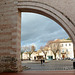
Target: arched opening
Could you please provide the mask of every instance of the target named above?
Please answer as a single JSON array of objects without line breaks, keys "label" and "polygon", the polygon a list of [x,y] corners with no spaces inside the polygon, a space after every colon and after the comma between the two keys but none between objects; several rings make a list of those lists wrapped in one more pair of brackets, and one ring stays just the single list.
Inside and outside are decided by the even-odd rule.
[{"label": "arched opening", "polygon": [[[74,30],[71,29],[73,28],[74,24],[68,17],[68,16],[65,15],[65,14],[58,10],[53,7],[50,6],[46,4],[34,1],[19,1],[18,4],[18,19],[19,17],[18,22],[20,28],[21,26],[21,20],[20,22],[21,18],[21,12],[28,12],[37,13],[45,16],[53,20],[61,26],[68,34],[72,40],[73,42],[74,45],[75,43],[75,39],[74,41],[75,37],[74,38],[75,33],[74,35]],[[75,55],[75,49],[74,51],[74,57]],[[19,43],[21,42],[20,40]],[[71,25],[71,26],[70,27],[70,25]],[[20,35],[19,34],[19,36],[20,36]],[[21,48],[21,47],[20,46],[20,48]]]},{"label": "arched opening", "polygon": [[[34,66],[34,64],[32,65],[32,63],[31,64],[28,64],[25,62],[25,65],[27,65],[28,67],[34,68],[33,66]],[[33,63],[38,63],[38,64],[41,64],[39,62],[33,62],[32,60],[36,60],[36,59],[32,59],[32,57],[31,57],[31,61],[29,62],[29,61],[27,61],[28,63],[33,62]],[[47,59],[46,62],[49,62],[47,61],[49,57],[50,60],[54,58],[54,56],[53,55],[48,57]],[[61,55],[62,58],[64,57],[64,58],[66,58],[66,54],[64,52]],[[39,54],[37,57],[40,60],[40,58],[44,57],[42,55]],[[31,26],[31,24],[29,25],[28,23],[27,25],[29,28],[32,28]],[[23,30],[25,30],[26,28],[22,27]],[[26,56],[26,58],[25,59],[27,59],[26,53],[24,57]],[[51,63],[53,63],[53,61],[50,61]],[[46,69],[46,70],[51,70],[51,69]],[[34,25],[34,21],[33,21],[33,25],[36,26]],[[38,28],[32,27],[36,29]],[[62,65],[65,65],[63,64],[64,62],[63,62]],[[43,27],[46,25],[43,25]],[[52,37],[52,36],[49,36],[49,37]],[[58,39],[58,38],[55,38],[55,39]],[[36,67],[35,70],[37,70]],[[60,68],[60,70],[63,68]],[[37,16],[40,15],[38,14]],[[26,20],[28,17],[26,19],[23,20]],[[41,29],[43,28],[41,27]],[[38,30],[39,32],[40,30]],[[26,31],[24,31],[26,33]],[[33,53],[32,55],[34,55]],[[60,63],[60,61],[58,61]],[[28,21],[31,22],[31,21]],[[25,25],[26,23],[24,24]],[[33,36],[33,35],[30,35]],[[26,61],[26,60],[23,60]],[[29,69],[32,70],[32,69]],[[45,22],[43,21],[45,23]],[[41,26],[41,24],[40,25]],[[37,66],[37,64],[36,65]],[[49,65],[49,66],[51,66]],[[47,67],[45,66],[47,68]],[[43,68],[42,69],[43,70]],[[65,68],[64,69],[65,70]],[[30,15],[29,15],[30,16]],[[23,16],[22,17],[23,17]],[[31,17],[30,18],[31,18]],[[40,17],[39,17],[40,18]],[[22,18],[23,19],[23,18]],[[50,24],[51,25],[51,24]],[[56,25],[57,26],[57,25]],[[24,29],[23,28],[24,28]],[[29,29],[28,29],[29,30]],[[32,32],[32,31],[31,31]],[[44,34],[44,33],[43,33]],[[25,36],[24,36],[25,37]],[[27,37],[27,36],[26,36]],[[44,37],[43,37],[44,38]],[[36,39],[36,38],[35,38]],[[26,40],[25,40],[26,41]],[[48,40],[49,41],[49,40]],[[27,42],[28,43],[28,42]],[[25,43],[24,43],[25,44]],[[66,45],[66,44],[65,44]],[[40,56],[40,57],[39,57]],[[67,62],[66,62],[67,63]],[[24,63],[23,63],[24,64]],[[38,65],[39,66],[39,65]],[[67,66],[67,65],[66,65]],[[72,68],[72,67],[71,67]],[[34,70],[34,69],[33,69]],[[40,70],[40,69],[39,69]],[[56,70],[57,70],[57,69]]]}]

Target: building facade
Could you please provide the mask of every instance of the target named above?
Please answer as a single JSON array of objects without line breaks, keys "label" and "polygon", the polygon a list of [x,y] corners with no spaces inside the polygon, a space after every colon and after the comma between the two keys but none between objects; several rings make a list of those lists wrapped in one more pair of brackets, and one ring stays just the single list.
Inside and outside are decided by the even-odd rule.
[{"label": "building facade", "polygon": [[[58,52],[56,52],[56,57],[57,61],[59,59],[73,59],[74,58],[73,45],[72,41],[71,40],[61,39],[63,40],[58,39],[56,40],[54,40],[53,43],[55,43],[55,42],[60,44],[60,48]],[[31,60],[39,60],[43,58],[45,58],[45,54],[41,51],[43,50],[38,50],[38,51],[32,53],[31,56]],[[44,49],[45,52],[48,52],[46,54],[46,58],[47,60],[51,60],[55,59],[55,56],[49,45],[49,42],[47,43],[48,47],[47,46],[48,50],[46,50]],[[29,57],[27,53],[23,53],[23,59],[28,59]]]},{"label": "building facade", "polygon": [[69,58],[73,59],[74,58],[73,45],[72,41],[71,40],[67,40],[63,39],[62,41],[61,39],[60,45],[61,43],[60,51],[58,57],[61,58]]}]

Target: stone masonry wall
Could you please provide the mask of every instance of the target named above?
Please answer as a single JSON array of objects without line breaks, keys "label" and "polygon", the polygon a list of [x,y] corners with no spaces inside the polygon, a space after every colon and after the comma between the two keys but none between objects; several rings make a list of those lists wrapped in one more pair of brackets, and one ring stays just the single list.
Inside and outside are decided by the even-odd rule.
[{"label": "stone masonry wall", "polygon": [[[18,67],[21,67],[20,54],[20,41],[19,43],[18,39],[21,41],[20,37],[18,37],[18,21],[17,23],[18,15],[18,11],[16,3],[17,3],[16,0],[0,0],[0,72],[15,71],[15,72],[20,71],[20,68]],[[19,44],[19,48],[18,46]]]},{"label": "stone masonry wall", "polygon": [[[69,20],[67,21],[68,20],[65,20],[69,23],[66,24],[71,23],[69,22],[68,21],[72,21],[72,23],[71,24],[73,23],[73,26],[71,25],[70,24],[68,25],[71,30],[72,30],[72,34],[70,33],[72,36],[71,36],[73,39],[74,47],[75,45],[75,39],[74,41],[75,35],[75,0],[4,0],[0,0],[0,72],[17,72],[21,71],[21,62],[20,58],[21,42],[21,12],[22,11],[18,10],[18,6],[19,7],[22,6],[22,8],[24,8],[24,11],[27,7],[31,8],[30,6],[31,4],[29,3],[27,3],[27,1],[30,2],[29,1],[33,3],[32,5],[33,7],[38,6],[37,8],[40,10],[41,9],[45,6],[46,5],[49,5],[56,9],[56,10],[60,10],[58,11],[62,12],[62,14],[66,15],[65,17]],[[39,2],[40,2],[42,3],[40,4],[41,8],[39,7],[39,6]],[[17,5],[19,4],[17,3],[20,2],[21,4]],[[75,55],[75,51],[74,49],[74,53]],[[46,4],[44,5],[43,4],[43,3]],[[46,9],[49,10],[49,9],[50,8]],[[56,15],[59,16],[59,15],[60,14]],[[20,5],[23,4],[23,7],[22,5]],[[27,5],[29,5],[29,6],[26,6]],[[26,1],[26,4],[26,5],[25,4]],[[42,4],[43,5],[43,7],[42,5],[41,7]],[[36,2],[33,2],[34,1]]]}]

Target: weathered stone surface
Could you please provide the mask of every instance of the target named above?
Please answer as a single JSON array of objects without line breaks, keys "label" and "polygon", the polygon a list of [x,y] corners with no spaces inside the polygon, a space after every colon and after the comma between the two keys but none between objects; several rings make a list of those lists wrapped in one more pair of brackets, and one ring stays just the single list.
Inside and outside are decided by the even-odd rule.
[{"label": "weathered stone surface", "polygon": [[[18,71],[16,72],[21,71],[21,63],[20,56],[21,44],[20,46],[21,40],[21,12],[32,12],[41,14],[46,16],[52,19],[57,22],[60,26],[62,26],[69,35],[71,38],[74,44],[74,48],[75,46],[75,0],[1,0],[0,3],[0,67],[1,65],[0,70],[0,72],[9,71],[7,70]],[[13,61],[12,59],[12,57],[18,60],[14,62],[14,59]],[[74,50],[74,55],[75,53],[75,48]],[[12,63],[11,64],[11,59],[12,61]],[[9,66],[9,67],[6,66],[10,65]],[[7,58],[8,57],[10,58]]]}]

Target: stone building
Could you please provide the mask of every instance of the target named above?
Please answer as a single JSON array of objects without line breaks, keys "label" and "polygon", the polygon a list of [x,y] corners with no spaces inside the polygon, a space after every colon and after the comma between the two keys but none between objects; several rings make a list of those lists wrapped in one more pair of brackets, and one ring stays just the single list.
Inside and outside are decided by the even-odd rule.
[{"label": "stone building", "polygon": [[62,41],[60,43],[61,45],[59,54],[59,58],[64,58],[62,57],[66,58],[70,58],[73,59],[74,58],[73,45],[72,41],[70,40],[66,40],[64,39],[59,41]]},{"label": "stone building", "polygon": [[[73,51],[73,45],[72,40],[68,40],[64,39],[60,40],[61,39],[57,39],[52,42],[54,43],[59,43],[60,44],[59,47],[60,45],[59,50],[56,54],[56,58],[59,59],[64,59],[62,58],[67,59],[69,58],[72,59],[74,58],[74,51],[73,53],[74,49]],[[52,53],[52,57],[55,58],[53,55]],[[48,41],[48,43],[49,43],[49,42]],[[48,51],[48,53],[49,53],[49,52]]]}]

